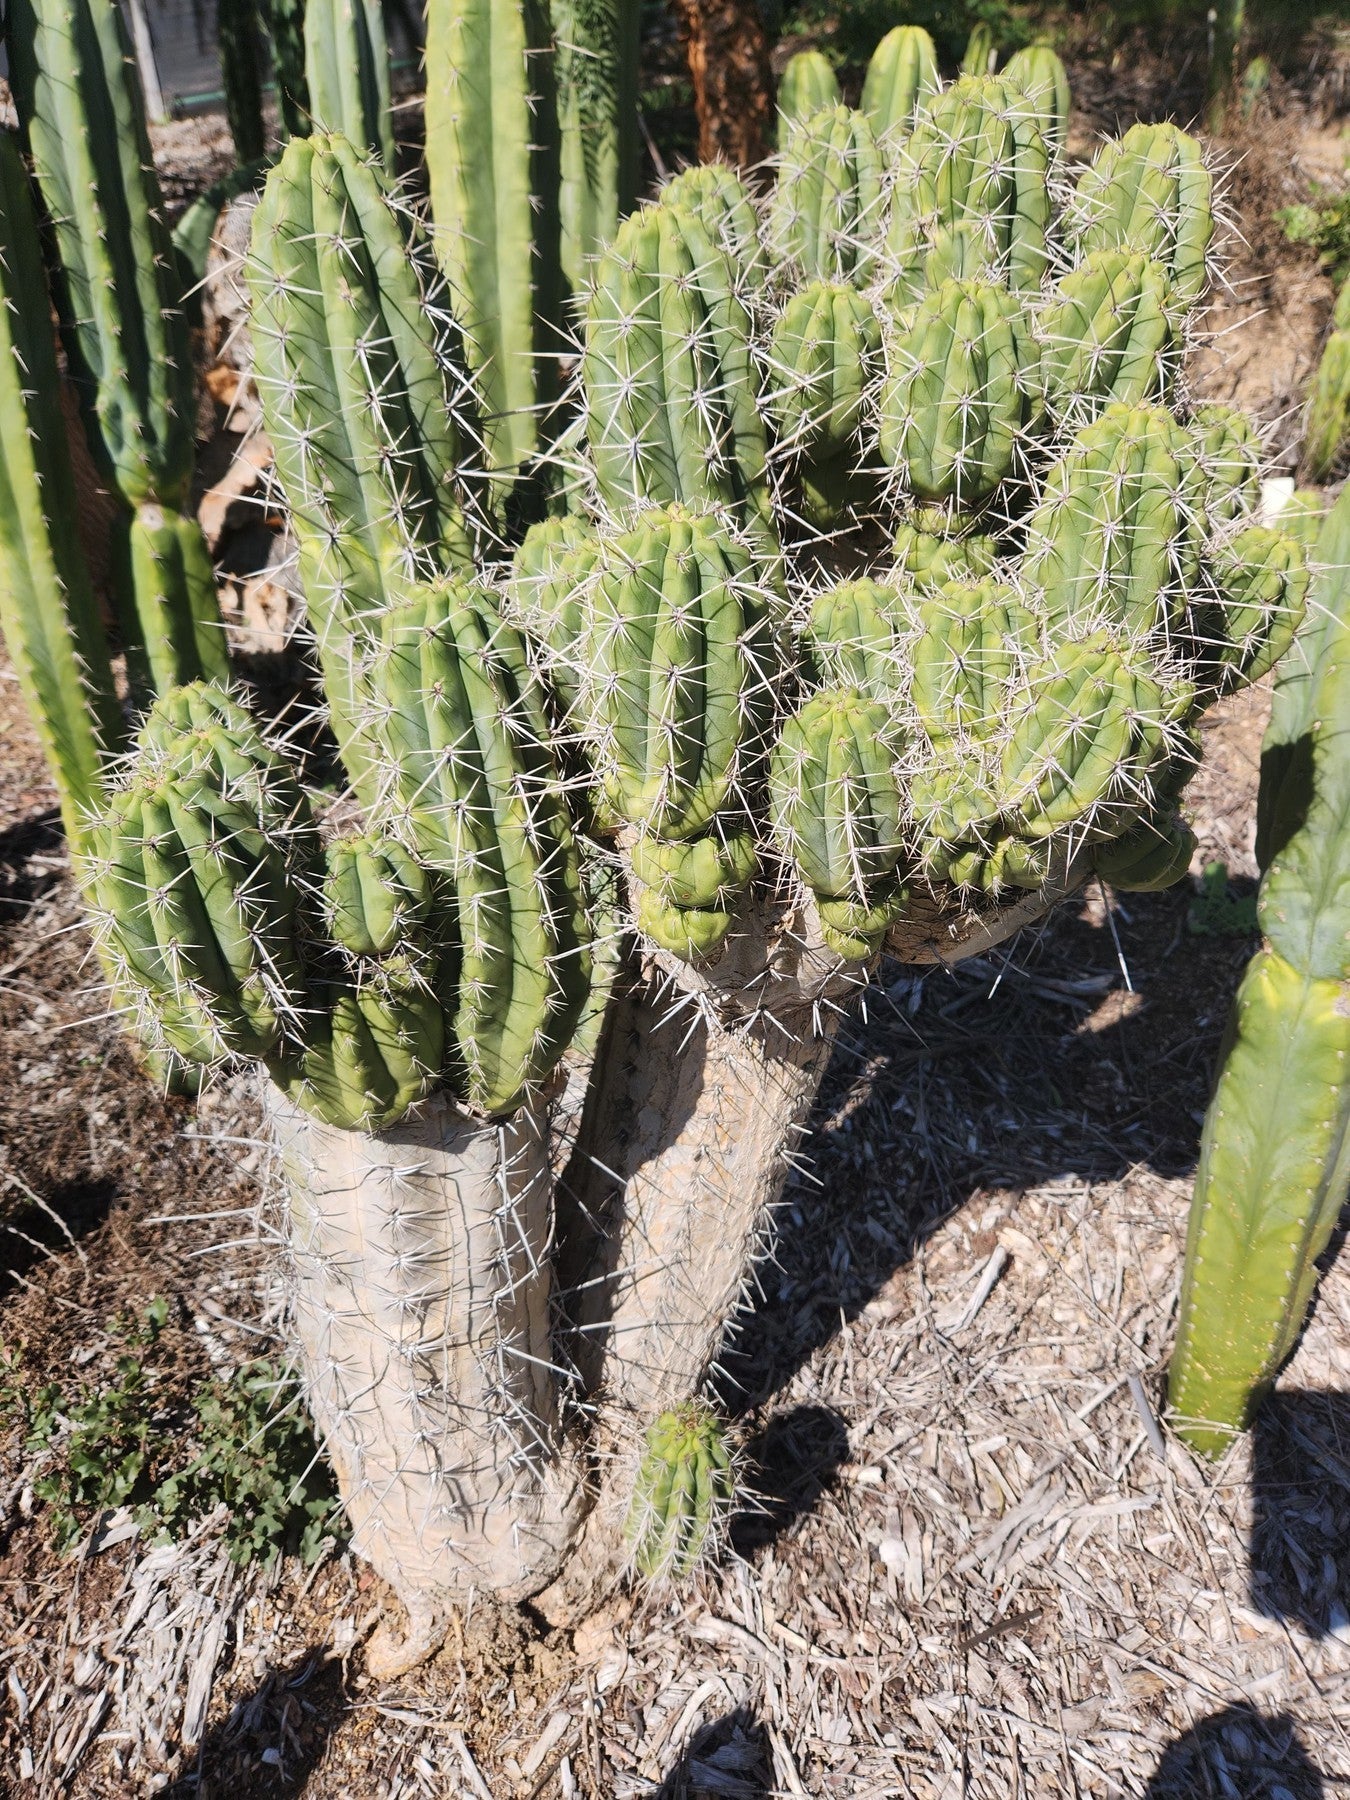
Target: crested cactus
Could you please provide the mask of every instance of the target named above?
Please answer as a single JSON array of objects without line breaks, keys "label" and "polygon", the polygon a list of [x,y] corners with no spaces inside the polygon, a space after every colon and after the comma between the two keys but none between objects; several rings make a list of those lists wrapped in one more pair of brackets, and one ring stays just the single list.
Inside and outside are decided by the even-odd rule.
[{"label": "crested cactus", "polygon": [[177,268],[153,165],[135,63],[115,0],[20,0],[7,19],[10,78],[57,255],[53,286],[66,354],[95,464],[124,505],[117,524],[118,610],[134,685],[140,690],[227,672],[226,646],[207,555],[194,523],[185,516],[194,455],[193,372],[187,324],[179,305]]},{"label": "crested cactus", "polygon": [[487,466],[505,487],[540,449],[542,417],[555,397],[557,360],[563,348],[561,313],[564,288],[559,190],[560,146],[551,22],[545,0],[433,0],[426,11],[426,155],[437,256],[465,334],[466,350],[481,394]]},{"label": "crested cactus", "polygon": [[841,96],[837,78],[827,58],[819,50],[805,50],[796,53],[789,59],[778,82],[777,108],[784,127],[807,119],[825,108],[831,108],[839,104]]},{"label": "crested cactus", "polygon": [[[732,1459],[700,1396],[824,1071],[836,1019],[883,946],[910,960],[951,960],[997,943],[1096,871],[1141,890],[1180,878],[1192,849],[1178,795],[1197,761],[1199,709],[1272,662],[1306,598],[1302,542],[1257,520],[1246,430],[1237,417],[1187,412],[1179,361],[1198,284],[1172,243],[1135,242],[1121,184],[1157,175],[1148,144],[1102,177],[1128,230],[1088,245],[1052,287],[1046,242],[1064,242],[1038,95],[986,74],[905,97],[917,38],[891,45],[880,107],[894,181],[873,207],[876,136],[866,114],[819,110],[787,132],[778,194],[761,206],[729,169],[686,171],[587,267],[571,417],[551,456],[568,478],[529,532],[515,493],[499,527],[483,501],[536,454],[549,313],[539,287],[558,191],[538,179],[550,132],[543,8],[517,0],[435,0],[428,160],[447,305],[422,234],[379,167],[329,131],[288,146],[258,207],[249,275],[259,389],[295,534],[326,703],[355,794],[306,796],[280,750],[221,687],[188,686],[154,707],[91,832],[96,910],[122,1003],[162,1045],[204,1063],[255,1058],[284,1178],[297,1353],[362,1553],[393,1583],[410,1612],[407,1638],[372,1649],[377,1671],[402,1669],[436,1647],[457,1594],[487,1588],[573,1619],[621,1569],[686,1573],[730,1504]],[[549,1103],[565,1080],[576,1143],[563,1179],[550,1170]],[[1304,916],[1274,869],[1282,932],[1315,940],[1317,981],[1334,933]],[[1168,137],[1150,140],[1168,182],[1191,153]],[[1196,244],[1196,208],[1172,185],[1162,199]],[[49,588],[27,605],[68,631]]]},{"label": "crested cactus", "polygon": [[918,107],[940,88],[935,46],[929,33],[921,27],[900,25],[893,28],[881,39],[870,58],[864,80],[860,105],[878,140],[910,131]]},{"label": "crested cactus", "polygon": [[389,171],[393,171],[395,150],[392,125],[388,47],[379,0],[306,0],[303,24],[305,55],[305,84],[313,127],[345,137],[359,152],[379,157]]}]

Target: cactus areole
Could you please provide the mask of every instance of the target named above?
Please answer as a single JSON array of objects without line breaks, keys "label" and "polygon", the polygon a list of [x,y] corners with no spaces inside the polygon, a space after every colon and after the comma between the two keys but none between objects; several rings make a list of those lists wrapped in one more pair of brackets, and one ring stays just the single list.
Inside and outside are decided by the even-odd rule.
[{"label": "cactus areole", "polygon": [[[892,34],[853,113],[807,68],[782,133],[778,185],[761,205],[730,168],[689,170],[615,229],[618,125],[558,224],[558,73],[538,0],[432,0],[428,22],[430,231],[419,224],[378,159],[326,126],[292,142],[266,178],[248,268],[258,389],[298,550],[317,666],[350,791],[337,810],[236,691],[201,679],[160,696],[129,756],[113,764],[105,653],[71,554],[63,471],[35,460],[44,414],[0,442],[3,623],[84,839],[85,886],[118,1003],[160,1055],[203,1068],[251,1060],[264,1072],[292,1275],[295,1349],[355,1534],[409,1614],[372,1652],[387,1671],[433,1650],[458,1599],[484,1587],[575,1620],[628,1570],[677,1580],[714,1547],[731,1502],[736,1456],[703,1393],[822,1078],[837,1020],[884,950],[913,963],[943,963],[1001,942],[1099,868],[1128,886],[1162,885],[1184,874],[1191,838],[1179,808],[1203,708],[1269,665],[1296,625],[1308,582],[1300,540],[1257,524],[1249,431],[1235,414],[1191,416],[1172,401],[1211,238],[1208,179],[1193,141],[1159,126],[1104,149],[1064,211],[1053,174],[1067,99],[1046,67],[940,85],[922,32]],[[614,8],[568,5],[563,144],[575,163],[582,105],[615,122],[574,63],[587,31],[624,62]],[[23,291],[36,243],[9,176],[2,275],[16,342],[41,339],[46,298]],[[90,351],[91,397],[113,461],[144,435],[113,430],[131,402],[158,421],[153,354],[132,389]],[[525,533],[499,505],[517,469],[539,454],[553,512]],[[543,340],[562,244],[577,294],[574,343]],[[561,346],[577,388],[553,414]],[[89,729],[59,728],[84,697]]]}]

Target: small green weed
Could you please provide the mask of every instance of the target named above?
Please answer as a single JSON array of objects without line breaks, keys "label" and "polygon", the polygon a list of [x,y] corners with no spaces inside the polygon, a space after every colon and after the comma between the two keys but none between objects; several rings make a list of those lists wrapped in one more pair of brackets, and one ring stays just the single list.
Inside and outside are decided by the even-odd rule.
[{"label": "small green weed", "polygon": [[1258,930],[1257,902],[1255,894],[1239,895],[1230,887],[1226,864],[1219,860],[1208,863],[1202,872],[1199,891],[1191,900],[1188,915],[1188,928],[1195,935],[1218,936],[1245,936]]},{"label": "small green weed", "polygon": [[1350,273],[1350,192],[1340,194],[1328,189],[1321,192],[1314,203],[1302,203],[1277,211],[1276,219],[1291,242],[1308,244],[1316,250],[1324,266],[1338,283]]},{"label": "small green weed", "polygon": [[22,1423],[26,1452],[42,1464],[32,1491],[47,1506],[53,1543],[59,1551],[71,1548],[100,1509],[128,1506],[144,1534],[156,1541],[179,1540],[196,1521],[223,1504],[228,1510],[223,1539],[233,1561],[272,1564],[283,1552],[313,1563],[329,1540],[342,1535],[339,1507],[330,1469],[319,1452],[295,1383],[271,1362],[257,1361],[200,1387],[187,1406],[167,1404],[159,1397],[156,1373],[148,1357],[168,1320],[168,1302],[156,1298],[137,1321],[120,1316],[109,1324],[110,1336],[126,1347],[116,1358],[110,1380],[83,1384],[71,1395],[53,1383],[33,1392],[21,1381],[18,1357],[0,1355],[0,1416]]}]

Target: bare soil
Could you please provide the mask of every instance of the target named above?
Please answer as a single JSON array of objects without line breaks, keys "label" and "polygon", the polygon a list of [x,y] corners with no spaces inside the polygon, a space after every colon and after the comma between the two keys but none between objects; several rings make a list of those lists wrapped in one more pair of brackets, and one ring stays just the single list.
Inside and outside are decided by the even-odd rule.
[{"label": "bare soil", "polygon": [[[211,1519],[184,1545],[157,1550],[102,1523],[67,1557],[56,1556],[20,1432],[0,1440],[0,1795],[328,1800],[742,1797],[1263,1796],[1323,1800],[1350,1780],[1350,1264],[1335,1245],[1313,1321],[1255,1433],[1216,1470],[1200,1468],[1157,1427],[1199,1124],[1226,1011],[1253,938],[1201,931],[1191,883],[1162,896],[1115,896],[1095,887],[1009,949],[947,974],[889,968],[835,1059],[815,1120],[812,1169],[796,1180],[720,1379],[755,1485],[723,1563],[686,1590],[629,1594],[575,1634],[547,1633],[529,1611],[476,1606],[432,1665],[389,1687],[365,1675],[361,1650],[385,1596],[347,1556],[265,1575],[229,1565]],[[0,1300],[0,1336],[27,1385],[97,1379],[116,1354],[108,1323],[165,1294],[172,1310],[153,1372],[166,1425],[194,1383],[275,1344],[279,1299],[259,1229],[257,1109],[247,1079],[220,1084],[197,1105],[159,1095],[104,1008],[72,889],[52,792],[7,664],[0,665]],[[1253,406],[1291,465],[1299,397],[1330,313],[1331,283],[1269,224],[1271,210],[1342,169],[1337,131],[1306,98],[1279,91],[1232,145],[1230,287],[1215,300],[1194,378],[1200,392]],[[1253,891],[1252,812],[1267,694],[1256,690],[1205,721],[1206,766],[1188,794],[1205,860],[1222,858],[1239,893]],[[1082,62],[1074,143],[1158,105],[1160,75],[1143,51],[1118,68]],[[186,193],[221,163],[220,126],[195,122],[159,143]]]}]

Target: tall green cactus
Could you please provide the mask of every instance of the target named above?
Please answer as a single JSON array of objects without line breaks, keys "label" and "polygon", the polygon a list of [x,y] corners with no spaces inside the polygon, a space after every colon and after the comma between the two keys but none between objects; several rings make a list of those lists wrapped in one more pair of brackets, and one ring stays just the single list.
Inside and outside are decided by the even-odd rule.
[{"label": "tall green cactus", "polygon": [[964,224],[976,225],[1014,292],[1037,290],[1047,267],[1046,230],[1052,209],[1047,185],[1048,151],[1034,113],[1019,88],[993,76],[965,75],[920,109],[911,135],[899,146],[892,185],[887,250],[900,271],[922,258],[938,229]]},{"label": "tall green cactus", "polygon": [[310,126],[309,97],[305,77],[305,49],[304,34],[305,0],[260,0],[271,44],[273,66],[284,137],[307,135]]},{"label": "tall green cactus", "polygon": [[1004,80],[1021,89],[1035,108],[1044,137],[1053,157],[1062,157],[1066,144],[1071,106],[1071,93],[1066,70],[1057,53],[1048,46],[1038,45],[1019,50],[1009,59],[1002,72]]},{"label": "tall green cactus", "polygon": [[57,785],[67,837],[78,850],[101,791],[104,758],[121,747],[122,723],[103,629],[75,528],[76,498],[59,396],[59,382],[38,233],[25,170],[12,137],[0,134],[0,626]]},{"label": "tall green cactus", "polygon": [[[222,676],[227,668],[226,647],[205,548],[185,512],[193,463],[195,410],[192,361],[186,321],[179,304],[178,275],[149,145],[134,59],[114,0],[18,0],[9,15],[8,40],[12,86],[59,258],[53,283],[65,348],[95,462],[125,505],[117,526],[118,610],[134,680],[161,689],[199,675]],[[166,551],[166,533],[183,551]]]},{"label": "tall green cactus", "polygon": [[737,269],[713,241],[699,216],[682,205],[659,204],[630,216],[599,266],[586,315],[583,369],[589,444],[602,497],[616,511],[648,504],[707,502],[735,507],[745,520],[772,532],[766,469],[767,442],[751,348],[751,316],[738,291]]},{"label": "tall green cactus", "polygon": [[780,119],[787,125],[802,121],[824,108],[836,106],[841,101],[838,80],[828,59],[819,50],[804,50],[792,55],[778,81],[777,104]]},{"label": "tall green cactus", "polygon": [[217,33],[227,117],[238,163],[250,163],[261,157],[265,146],[260,59],[260,23],[255,0],[217,0]]},{"label": "tall green cactus", "polygon": [[562,329],[563,276],[559,203],[559,136],[551,26],[546,0],[429,0],[426,38],[426,153],[437,256],[449,285],[481,396],[487,463],[505,484],[537,453],[548,408],[557,392],[557,362],[565,347]]},{"label": "tall green cactus", "polygon": [[877,45],[867,66],[860,104],[862,111],[868,116],[877,139],[909,131],[919,107],[940,88],[935,46],[929,33],[921,27],[900,25],[888,32]]},{"label": "tall green cactus", "polygon": [[640,44],[640,9],[622,0],[551,0],[556,49],[556,90],[561,142],[560,197],[561,257],[564,274],[575,293],[582,290],[592,262],[616,233],[620,219],[631,209],[637,190],[639,144],[637,118],[638,59]]},{"label": "tall green cactus", "polygon": [[1121,139],[1108,142],[1081,176],[1065,221],[1072,246],[1078,252],[1124,248],[1139,251],[1163,264],[1182,303],[1193,303],[1203,291],[1207,280],[1207,257],[1214,231],[1212,179],[1196,141],[1171,123],[1135,124]]},{"label": "tall green cactus", "polygon": [[873,262],[873,243],[882,197],[882,160],[867,116],[837,104],[789,124],[780,156],[778,179],[766,226],[767,243],[779,261],[797,267],[807,279],[852,279],[864,286]]},{"label": "tall green cactus", "polygon": [[335,728],[352,777],[360,782],[368,761],[359,725],[361,672],[351,655],[352,644],[378,635],[379,615],[400,599],[408,582],[471,563],[470,501],[459,478],[470,431],[459,404],[463,381],[425,238],[406,215],[394,209],[387,180],[343,138],[320,133],[292,141],[271,174],[254,218],[248,275],[257,386],[299,543],[301,576],[326,678]]},{"label": "tall green cactus", "polygon": [[380,0],[306,0],[303,22],[306,92],[313,125],[324,131],[343,135],[357,150],[379,156],[391,174],[395,167],[395,149],[392,125],[389,58]]}]

